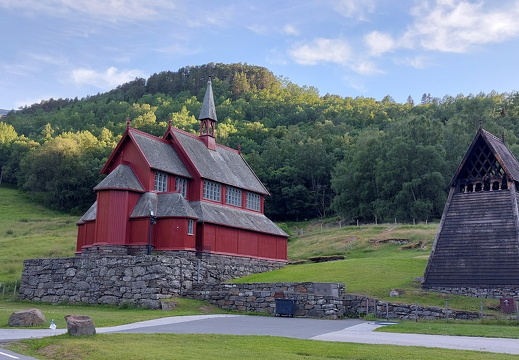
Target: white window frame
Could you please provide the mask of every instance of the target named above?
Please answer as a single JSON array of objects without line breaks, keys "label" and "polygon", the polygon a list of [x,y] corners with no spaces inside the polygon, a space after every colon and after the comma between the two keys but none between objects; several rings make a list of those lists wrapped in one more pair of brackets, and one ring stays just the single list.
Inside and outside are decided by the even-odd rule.
[{"label": "white window frame", "polygon": [[168,186],[168,174],[165,173],[160,171],[155,171],[154,191],[159,192],[167,192]]},{"label": "white window frame", "polygon": [[215,201],[220,202],[221,200],[221,185],[218,183],[212,181],[206,180],[204,180],[203,189],[203,198],[206,199]]},{"label": "white window frame", "polygon": [[187,198],[187,192],[188,180],[185,178],[180,177],[176,177],[175,184],[175,190],[179,192],[184,198]]},{"label": "white window frame", "polygon": [[194,235],[194,220],[192,219],[188,219],[188,223],[187,234],[190,235]]},{"label": "white window frame", "polygon": [[259,194],[251,192],[247,192],[246,195],[246,208],[250,210],[259,211],[261,210],[261,197]]},{"label": "white window frame", "polygon": [[234,187],[228,186],[226,186],[226,204],[235,206],[240,207],[242,207],[242,190]]}]

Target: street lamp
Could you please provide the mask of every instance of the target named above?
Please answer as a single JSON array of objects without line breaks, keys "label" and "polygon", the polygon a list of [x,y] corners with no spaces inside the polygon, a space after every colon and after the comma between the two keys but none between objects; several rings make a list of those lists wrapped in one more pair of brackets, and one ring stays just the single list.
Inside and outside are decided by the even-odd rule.
[{"label": "street lamp", "polygon": [[156,216],[155,216],[153,211],[151,209],[149,217],[149,223],[148,240],[147,251],[147,255],[151,255],[152,253],[152,247],[151,243],[152,233],[152,227],[155,223],[156,225]]}]

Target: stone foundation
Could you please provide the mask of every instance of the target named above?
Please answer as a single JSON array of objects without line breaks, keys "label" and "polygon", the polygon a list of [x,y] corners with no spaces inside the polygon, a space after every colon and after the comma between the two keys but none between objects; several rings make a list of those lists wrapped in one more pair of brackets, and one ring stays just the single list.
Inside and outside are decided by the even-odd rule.
[{"label": "stone foundation", "polygon": [[247,275],[279,269],[287,264],[283,262],[212,254],[198,258],[194,252],[185,251],[161,255],[144,255],[136,256],[124,255],[115,248],[103,251],[112,250],[112,256],[97,255],[93,248],[86,253],[72,258],[30,259],[25,261],[19,293],[19,299],[43,302],[60,303],[113,304],[129,303],[154,309],[159,308],[161,299],[181,296],[198,282],[202,283],[223,282]]},{"label": "stone foundation", "polygon": [[499,299],[505,297],[513,297],[517,299],[519,298],[519,287],[508,287],[504,286],[499,288],[477,287],[432,287],[422,288],[425,290],[449,294],[460,295],[482,298],[490,298]]}]

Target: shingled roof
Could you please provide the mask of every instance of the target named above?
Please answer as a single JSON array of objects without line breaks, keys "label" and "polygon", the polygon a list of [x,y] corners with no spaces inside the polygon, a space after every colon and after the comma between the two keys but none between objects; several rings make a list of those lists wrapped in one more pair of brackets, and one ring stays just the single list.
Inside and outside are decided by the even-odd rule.
[{"label": "shingled roof", "polygon": [[137,144],[148,162],[151,168],[158,170],[185,177],[192,178],[189,172],[170,143],[167,142],[161,139],[134,129],[129,129],[130,134]]},{"label": "shingled roof", "polygon": [[193,210],[197,213],[200,220],[206,222],[218,224],[266,233],[283,236],[289,236],[263,214],[244,210],[236,208],[218,206],[218,205],[206,202],[197,201],[191,203]]},{"label": "shingled roof", "polygon": [[212,89],[212,85],[211,78],[209,77],[204,98],[201,111],[198,119],[201,120],[205,119],[209,119],[217,121],[216,110],[214,102],[214,98]]},{"label": "shingled roof", "polygon": [[[468,288],[500,288],[519,287],[519,216],[518,209],[519,195],[517,191],[519,176],[519,163],[502,140],[481,128],[479,129],[453,178],[450,191],[435,239],[424,276],[423,288],[462,293]],[[467,290],[468,295],[474,294]]]},{"label": "shingled roof", "polygon": [[154,215],[158,217],[187,217],[189,218],[198,219],[196,212],[194,212],[189,203],[180,193],[163,193],[159,194],[152,192],[147,192],[149,193],[142,194],[134,208],[130,216],[131,217],[142,217],[149,216],[151,211],[153,211]]},{"label": "shingled roof", "polygon": [[222,183],[262,194],[269,195],[267,190],[240,154],[235,150],[217,144],[215,151],[209,150],[199,138],[177,129],[172,129],[172,131],[185,151],[202,178]]},{"label": "shingled roof", "polygon": [[125,189],[132,190],[140,192],[144,192],[145,190],[134,173],[132,169],[128,165],[120,164],[108,175],[93,189],[96,191],[102,189]]}]

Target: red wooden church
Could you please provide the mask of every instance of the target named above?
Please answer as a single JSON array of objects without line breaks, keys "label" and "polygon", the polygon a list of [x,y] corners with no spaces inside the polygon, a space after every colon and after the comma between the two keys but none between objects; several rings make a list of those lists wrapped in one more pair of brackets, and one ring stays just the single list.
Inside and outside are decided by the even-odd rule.
[{"label": "red wooden church", "polygon": [[78,222],[77,254],[84,254],[95,249],[113,249],[122,254],[155,253],[187,251],[264,259],[286,262],[287,258],[287,234],[264,215],[264,199],[269,193],[238,151],[215,143],[217,119],[211,83],[209,79],[200,116],[200,132],[197,136],[169,126],[162,139],[130,127],[129,122],[125,132],[101,171],[108,175],[94,188],[97,200]]}]

